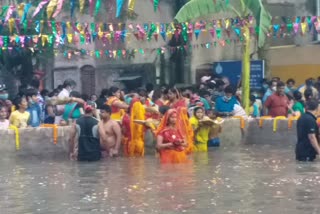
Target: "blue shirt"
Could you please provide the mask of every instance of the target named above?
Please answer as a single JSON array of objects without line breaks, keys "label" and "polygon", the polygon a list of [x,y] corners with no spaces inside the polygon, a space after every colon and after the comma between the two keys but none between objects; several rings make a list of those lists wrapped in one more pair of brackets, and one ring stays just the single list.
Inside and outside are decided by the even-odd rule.
[{"label": "blue shirt", "polygon": [[36,103],[29,105],[29,106],[27,110],[30,114],[30,116],[29,125],[33,127],[39,127],[41,122],[41,109],[39,104],[37,103]]},{"label": "blue shirt", "polygon": [[265,103],[269,96],[271,96],[274,92],[269,88],[268,88],[264,95],[262,99],[262,102]]},{"label": "blue shirt", "polygon": [[234,105],[239,104],[237,100],[234,96],[228,101],[227,102],[224,98],[224,96],[223,96],[216,98],[215,109],[216,111],[222,113],[229,113],[233,111],[234,109]]}]

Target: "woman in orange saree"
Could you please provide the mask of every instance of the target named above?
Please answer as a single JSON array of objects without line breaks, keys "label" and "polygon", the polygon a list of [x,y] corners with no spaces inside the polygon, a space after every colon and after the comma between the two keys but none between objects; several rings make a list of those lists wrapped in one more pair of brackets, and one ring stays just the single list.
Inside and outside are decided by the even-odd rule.
[{"label": "woman in orange saree", "polygon": [[187,162],[187,156],[185,152],[185,149],[188,145],[183,136],[180,132],[177,126],[177,122],[178,118],[177,110],[173,109],[169,109],[162,120],[156,133],[157,137],[157,148],[159,152],[160,156],[160,163],[182,163]]},{"label": "woman in orange saree", "polygon": [[188,117],[186,100],[182,97],[178,89],[174,87],[168,89],[167,94],[169,101],[169,106],[172,108],[177,110],[177,127],[182,135],[186,138],[186,141],[188,145],[185,151],[186,151],[187,154],[192,153],[194,150],[194,134],[193,129]]},{"label": "woman in orange saree", "polygon": [[125,110],[128,109],[129,106],[125,103],[120,100],[121,92],[119,88],[115,87],[111,87],[109,90],[109,97],[106,103],[107,105],[111,106],[112,113],[111,115],[111,119],[116,120],[121,120],[122,118],[125,114]]}]

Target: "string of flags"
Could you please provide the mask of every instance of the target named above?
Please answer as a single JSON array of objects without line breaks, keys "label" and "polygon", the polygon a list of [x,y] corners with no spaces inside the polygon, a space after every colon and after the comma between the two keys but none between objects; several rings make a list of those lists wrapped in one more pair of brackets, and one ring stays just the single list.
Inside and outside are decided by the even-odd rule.
[{"label": "string of flags", "polygon": [[[19,19],[10,19],[8,23],[0,22],[0,34],[7,25],[10,32],[16,32],[8,36],[0,36],[0,47],[19,46],[55,46],[69,44],[89,44],[99,40],[105,45],[115,43],[123,43],[129,40],[133,36],[140,41],[149,41],[153,40],[158,41],[160,36],[164,41],[169,41],[174,37],[178,40],[181,36],[185,42],[192,41],[195,37],[196,41],[202,33],[211,35],[212,40],[233,39],[243,40],[242,29],[243,23],[247,21],[251,23],[250,28],[251,36],[257,36],[259,31],[259,27],[255,26],[253,22],[253,17],[250,16],[244,19],[236,18],[213,20],[211,21],[185,22],[177,24],[173,23],[158,23],[128,24],[120,23],[116,24],[108,23],[86,23],[72,22],[40,21],[26,21],[21,25]],[[274,20],[281,19],[282,23],[271,25],[267,35],[270,37],[280,38],[291,37],[300,35],[302,36],[309,32],[312,33],[320,33],[320,17],[313,16],[291,18],[285,17],[275,17]],[[29,30],[34,28],[36,35],[25,35]]]},{"label": "string of flags", "polygon": [[[67,2],[63,0],[42,0],[39,4],[31,3],[30,1],[21,3],[16,5],[15,4],[2,6],[1,10],[0,17],[4,17],[4,22],[8,22],[10,18],[17,17],[23,22],[25,21],[29,14],[32,8],[36,8],[35,9],[32,14],[32,18],[36,17],[36,16],[42,12],[46,12],[47,17],[48,19],[55,18],[60,14],[64,5]],[[102,0],[79,0],[79,10],[80,14],[84,13],[86,2],[88,3],[89,9],[88,13],[92,16],[96,16],[100,12],[101,6],[103,2]],[[116,17],[119,18],[123,9],[125,5],[125,0],[116,0]],[[71,19],[74,15],[77,5],[75,0],[70,0],[70,13]],[[130,13],[134,12],[135,5],[137,0],[128,0],[127,7]],[[159,0],[150,0],[154,7],[155,12],[160,9],[159,6]]]},{"label": "string of flags", "polygon": [[[54,56],[58,56],[59,54],[63,54],[63,57],[69,60],[73,59],[77,57],[83,57],[87,56],[94,57],[98,59],[126,59],[135,58],[136,55],[147,56],[154,53],[161,54],[168,53],[166,52],[173,53],[179,51],[186,52],[192,49],[206,49],[219,47],[223,47],[229,45],[240,43],[241,41],[237,40],[225,39],[227,40],[222,40],[211,42],[183,45],[171,47],[172,46],[165,46],[153,48],[144,48],[128,49],[124,49],[90,50],[86,49],[70,50],[65,50],[53,49]],[[2,47],[0,50],[0,55],[6,53],[11,54],[15,53],[19,53],[25,50],[27,48],[15,47]],[[33,52],[37,51],[38,52],[46,52],[50,50],[46,48],[37,48],[29,47],[28,49]]]}]

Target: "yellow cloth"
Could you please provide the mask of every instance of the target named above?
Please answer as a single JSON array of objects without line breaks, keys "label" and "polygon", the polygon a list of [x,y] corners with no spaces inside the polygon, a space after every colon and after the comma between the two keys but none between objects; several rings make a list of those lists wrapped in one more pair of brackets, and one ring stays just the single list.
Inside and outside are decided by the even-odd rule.
[{"label": "yellow cloth", "polygon": [[114,103],[119,101],[122,102],[116,97],[110,97],[107,102],[107,106],[108,105],[110,106],[112,110],[111,119],[114,120],[122,120],[122,119],[125,114],[125,110],[123,109],[121,109],[117,107],[113,106]]},{"label": "yellow cloth", "polygon": [[12,125],[18,128],[26,128],[29,120],[30,118],[30,114],[31,113],[27,112],[22,113],[17,110],[13,112],[12,112],[9,119],[11,125]]},{"label": "yellow cloth", "polygon": [[195,142],[196,151],[200,152],[204,152],[208,150],[208,146],[207,145],[209,138],[209,134],[211,127],[209,126],[200,126],[199,128],[199,120],[194,116],[190,118],[190,122],[193,127],[193,128],[197,129],[198,127],[198,131],[197,131],[195,136],[196,144]]},{"label": "yellow cloth", "polygon": [[134,122],[134,120],[145,120],[145,109],[140,101],[137,101],[132,105],[130,122],[131,138],[130,142],[128,144],[128,155],[131,156],[144,156],[144,140],[145,130],[144,125],[141,125]]}]

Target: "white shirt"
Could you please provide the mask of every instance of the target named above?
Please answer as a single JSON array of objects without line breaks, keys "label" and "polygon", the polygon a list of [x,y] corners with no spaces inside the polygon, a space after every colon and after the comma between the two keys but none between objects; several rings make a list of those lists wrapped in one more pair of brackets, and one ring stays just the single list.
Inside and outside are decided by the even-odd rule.
[{"label": "white shirt", "polygon": [[[70,92],[66,89],[65,88],[59,93],[58,98],[61,99],[68,98],[70,96]],[[55,124],[60,124],[60,123],[62,119],[62,114],[60,115],[56,115],[55,118]],[[63,112],[64,110],[65,105],[57,105],[56,108],[57,106],[57,111],[59,112]]]}]

